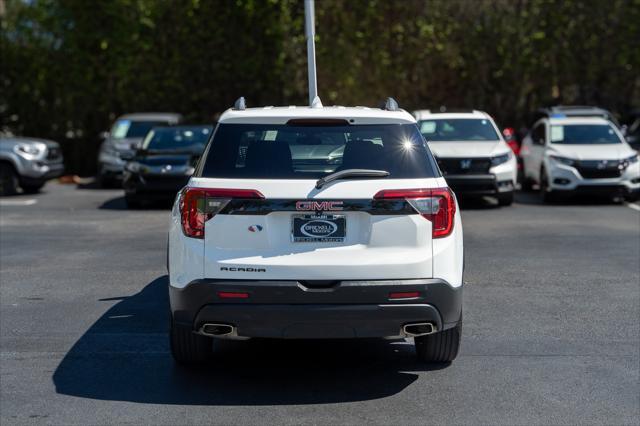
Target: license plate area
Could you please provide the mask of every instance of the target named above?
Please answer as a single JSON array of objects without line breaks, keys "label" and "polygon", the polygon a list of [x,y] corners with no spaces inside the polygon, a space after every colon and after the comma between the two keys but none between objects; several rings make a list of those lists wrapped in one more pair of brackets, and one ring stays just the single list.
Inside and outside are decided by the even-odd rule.
[{"label": "license plate area", "polygon": [[312,242],[316,243],[335,242],[344,242],[346,235],[346,219],[345,215],[320,214],[305,214],[303,215],[292,215],[292,222],[291,238],[293,242]]}]

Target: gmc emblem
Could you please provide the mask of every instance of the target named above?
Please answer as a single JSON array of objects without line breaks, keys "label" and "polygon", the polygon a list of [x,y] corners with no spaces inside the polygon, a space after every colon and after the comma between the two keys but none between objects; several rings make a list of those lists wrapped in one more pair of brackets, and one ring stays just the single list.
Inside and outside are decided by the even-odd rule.
[{"label": "gmc emblem", "polygon": [[297,201],[296,204],[296,210],[301,211],[339,211],[343,210],[343,201],[320,201],[322,202],[314,201]]}]

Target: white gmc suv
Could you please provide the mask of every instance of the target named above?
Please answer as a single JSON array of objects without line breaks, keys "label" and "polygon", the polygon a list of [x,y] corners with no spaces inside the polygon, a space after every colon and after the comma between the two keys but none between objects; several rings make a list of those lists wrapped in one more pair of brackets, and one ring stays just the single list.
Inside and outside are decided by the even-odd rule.
[{"label": "white gmc suv", "polygon": [[414,111],[420,131],[427,141],[449,185],[460,197],[485,196],[494,196],[501,206],[512,205],[517,177],[517,160],[512,150],[506,142],[491,116],[482,111],[450,112],[438,112],[427,110]]},{"label": "white gmc suv", "polygon": [[640,189],[640,165],[637,154],[625,141],[618,128],[605,118],[572,116],[560,113],[554,113],[537,121],[528,135],[524,138],[521,150],[524,170],[524,178],[523,187],[529,188],[536,183],[539,187],[544,201],[553,201],[563,194],[567,195],[579,192],[598,193],[613,196],[625,196],[630,199],[637,199]]},{"label": "white gmc suv", "polygon": [[191,180],[178,196],[173,207],[168,250],[171,315],[171,352],[178,363],[198,363],[207,359],[216,338],[358,338],[362,337],[415,338],[417,356],[425,362],[446,362],[455,359],[461,339],[463,264],[463,238],[461,220],[456,199],[441,174],[413,118],[389,98],[384,109],[333,107],[284,107],[246,108],[241,97],[234,108],[224,112]]}]

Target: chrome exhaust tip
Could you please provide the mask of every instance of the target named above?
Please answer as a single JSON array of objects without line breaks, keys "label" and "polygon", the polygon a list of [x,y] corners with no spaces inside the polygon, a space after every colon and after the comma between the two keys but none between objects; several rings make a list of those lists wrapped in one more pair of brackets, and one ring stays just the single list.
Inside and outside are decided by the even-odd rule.
[{"label": "chrome exhaust tip", "polygon": [[432,334],[436,332],[438,328],[432,323],[410,323],[412,324],[407,324],[403,326],[402,330],[404,334],[408,337],[417,337]]},{"label": "chrome exhaust tip", "polygon": [[234,326],[227,324],[207,323],[200,328],[199,333],[206,336],[216,337],[232,335],[236,333],[236,330]]}]

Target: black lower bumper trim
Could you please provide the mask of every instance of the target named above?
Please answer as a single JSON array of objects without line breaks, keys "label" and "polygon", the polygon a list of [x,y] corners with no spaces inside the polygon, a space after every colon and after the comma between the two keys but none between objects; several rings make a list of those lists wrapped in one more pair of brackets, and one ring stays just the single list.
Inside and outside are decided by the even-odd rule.
[{"label": "black lower bumper trim", "polygon": [[498,188],[495,176],[493,175],[446,175],[445,179],[454,192],[458,194],[463,193],[467,194],[488,195],[492,195],[498,193]]},{"label": "black lower bumper trim", "polygon": [[[182,289],[170,286],[170,300],[174,321],[197,330],[205,323],[221,323],[236,326],[238,336],[255,337],[297,338],[385,337],[399,335],[402,325],[414,322],[432,322],[440,331],[454,326],[461,319],[462,301],[462,287],[455,288],[439,279],[354,281],[337,281],[331,287],[310,288],[297,281],[268,281],[220,280],[196,280]],[[419,292],[419,297],[402,300],[388,300],[391,292]],[[247,299],[220,299],[217,292],[241,292],[250,294]]]}]

